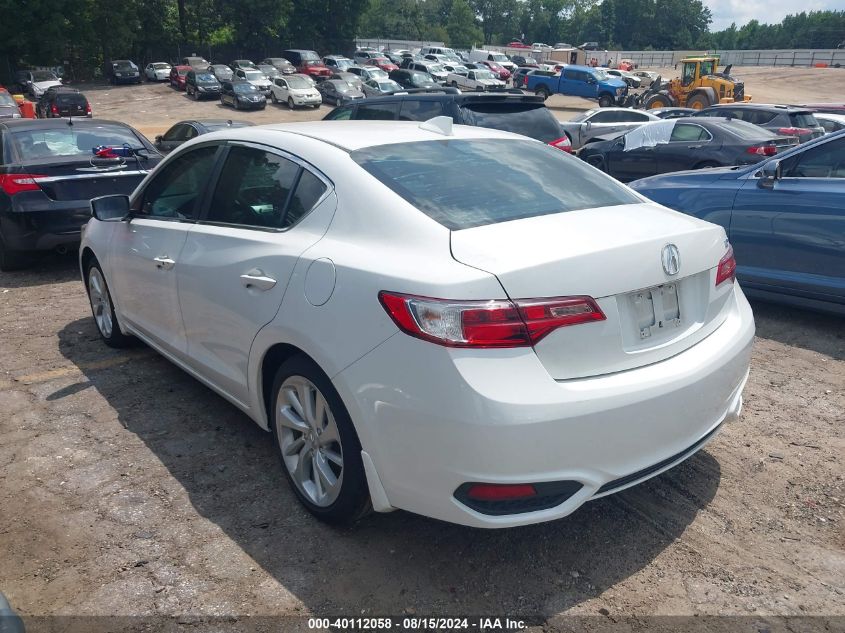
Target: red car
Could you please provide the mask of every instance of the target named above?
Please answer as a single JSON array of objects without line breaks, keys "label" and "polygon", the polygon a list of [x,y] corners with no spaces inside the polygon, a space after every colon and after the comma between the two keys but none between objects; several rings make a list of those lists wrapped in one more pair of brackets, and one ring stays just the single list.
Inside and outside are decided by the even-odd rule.
[{"label": "red car", "polygon": [[387,72],[398,69],[398,66],[385,57],[371,57],[366,61],[366,65],[370,65],[375,66]]},{"label": "red car", "polygon": [[170,85],[178,90],[182,91],[186,90],[186,76],[192,69],[192,67],[187,65],[178,65],[172,67],[169,78]]},{"label": "red car", "polygon": [[508,48],[516,48],[529,49],[532,47],[521,42],[519,41],[513,41],[508,44],[507,45]]},{"label": "red car", "polygon": [[295,66],[298,72],[306,74],[316,78],[331,78],[332,72],[322,61],[319,56],[315,51],[302,49],[290,49],[284,51],[282,55],[293,65]]},{"label": "red car", "polygon": [[490,61],[481,61],[480,63],[488,67],[500,80],[505,81],[511,78],[511,72],[496,62]]}]

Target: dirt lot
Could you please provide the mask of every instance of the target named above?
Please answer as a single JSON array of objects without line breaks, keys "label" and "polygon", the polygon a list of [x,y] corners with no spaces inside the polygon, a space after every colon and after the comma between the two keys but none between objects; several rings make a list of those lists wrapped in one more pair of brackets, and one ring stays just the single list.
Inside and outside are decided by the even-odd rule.
[{"label": "dirt lot", "polygon": [[[844,630],[845,614],[845,319],[755,303],[758,332],[742,416],[692,459],[643,485],[588,504],[567,519],[539,526],[492,532],[447,525],[402,512],[370,516],[353,529],[335,530],[314,521],[297,503],[281,474],[269,437],[237,410],[147,348],[113,351],[100,343],[72,257],[51,256],[32,270],[0,277],[0,589],[24,615],[173,615],[190,630],[213,630],[195,626],[191,616],[300,615],[504,614],[539,617],[550,628],[572,630],[564,616],[591,615],[612,623],[622,616],[638,616],[625,630],[641,630],[650,615],[827,616],[808,620],[794,630]],[[96,114],[129,121],[151,135],[182,118],[221,115],[216,103],[196,104],[160,85],[89,91]],[[287,109],[270,107],[263,113],[243,114],[259,121],[290,120]],[[796,71],[804,86],[819,86],[826,71]],[[841,82],[838,94],[807,93],[800,100],[842,99]],[[744,69],[752,95],[760,74]],[[322,113],[296,112],[295,118],[318,118]]]}]

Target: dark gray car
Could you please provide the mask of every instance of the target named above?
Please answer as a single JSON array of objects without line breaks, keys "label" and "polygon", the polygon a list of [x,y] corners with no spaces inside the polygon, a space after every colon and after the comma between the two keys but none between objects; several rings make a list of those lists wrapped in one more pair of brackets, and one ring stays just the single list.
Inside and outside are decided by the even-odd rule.
[{"label": "dark gray car", "polygon": [[765,128],[779,135],[797,137],[801,143],[823,136],[825,132],[824,128],[819,124],[811,110],[791,106],[743,103],[714,105],[699,111],[693,116],[700,117],[726,117],[739,119]]},{"label": "dark gray car", "polygon": [[171,151],[182,144],[200,135],[220,130],[254,125],[254,122],[220,119],[202,119],[200,120],[187,120],[176,123],[162,135],[156,136],[154,144],[160,152],[165,153]]},{"label": "dark gray car", "polygon": [[317,90],[321,93],[324,103],[336,105],[343,105],[356,100],[365,98],[363,92],[354,87],[344,80],[330,79],[317,84]]},{"label": "dark gray car", "polygon": [[207,97],[215,99],[219,97],[221,90],[221,85],[213,73],[206,71],[191,70],[187,73],[186,80],[186,95],[196,100]]}]

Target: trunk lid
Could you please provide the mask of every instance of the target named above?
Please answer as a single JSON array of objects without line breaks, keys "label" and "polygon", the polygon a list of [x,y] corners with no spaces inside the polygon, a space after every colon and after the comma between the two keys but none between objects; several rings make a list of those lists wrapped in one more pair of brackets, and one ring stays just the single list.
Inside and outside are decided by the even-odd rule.
[{"label": "trunk lid", "polygon": [[[560,328],[547,335],[534,347],[538,357],[555,380],[565,380],[621,371],[657,362],[683,351],[713,332],[726,319],[732,284],[727,282],[715,288],[715,268],[727,250],[723,228],[650,203],[566,212],[451,232],[452,255],[456,260],[496,275],[510,299],[523,299],[586,295],[596,299],[607,320]],[[679,251],[680,269],[674,276],[664,272],[662,252],[665,245],[674,244]]]},{"label": "trunk lid", "polygon": [[125,163],[111,168],[94,166],[88,158],[53,162],[45,164],[24,163],[19,166],[16,171],[41,175],[35,182],[50,199],[58,201],[89,200],[97,196],[116,194],[130,194],[157,162],[151,159],[137,163],[134,159],[126,159]]}]

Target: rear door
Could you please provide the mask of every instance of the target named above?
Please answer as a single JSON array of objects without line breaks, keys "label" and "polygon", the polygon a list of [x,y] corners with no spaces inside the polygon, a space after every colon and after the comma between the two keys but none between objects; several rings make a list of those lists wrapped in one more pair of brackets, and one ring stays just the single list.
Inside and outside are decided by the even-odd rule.
[{"label": "rear door", "polygon": [[187,346],[177,293],[177,274],[181,266],[180,258],[187,236],[193,225],[218,153],[218,145],[212,144],[191,149],[166,164],[133,199],[133,218],[128,222],[122,222],[115,228],[109,248],[109,269],[114,281],[112,289],[122,317],[129,325],[174,355],[184,359]]},{"label": "rear door", "polygon": [[782,160],[783,177],[770,188],[760,186],[760,180],[751,176],[745,183],[736,197],[730,229],[730,237],[735,250],[741,280],[761,289],[789,293],[815,299],[845,303],[845,192],[845,137],[840,137],[815,145]]},{"label": "rear door", "polygon": [[188,235],[177,272],[179,304],[184,322],[190,363],[201,373],[232,397],[244,403],[248,400],[247,367],[251,344],[259,330],[276,316],[295,264],[302,252],[321,238],[333,217],[335,199],[329,181],[295,157],[261,145],[232,142],[230,146],[203,218]]},{"label": "rear door", "polygon": [[654,150],[657,161],[657,173],[664,173],[691,169],[713,157],[711,151],[716,144],[711,133],[702,126],[692,123],[679,123],[674,126],[668,143],[657,145]]}]

